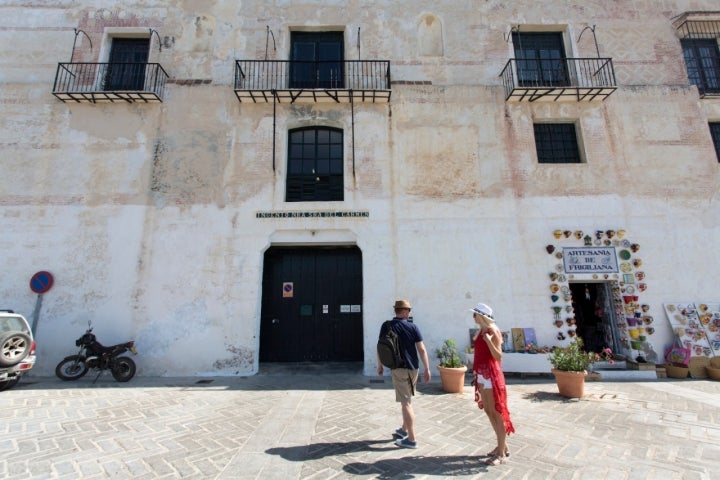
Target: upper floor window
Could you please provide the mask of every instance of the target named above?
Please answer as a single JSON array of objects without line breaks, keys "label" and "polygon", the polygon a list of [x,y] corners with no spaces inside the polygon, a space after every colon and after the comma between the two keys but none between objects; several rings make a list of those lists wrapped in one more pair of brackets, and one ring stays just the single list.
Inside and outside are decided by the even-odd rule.
[{"label": "upper floor window", "polygon": [[286,189],[286,202],[311,201],[342,201],[344,197],[343,158],[343,132],[339,129],[324,127],[312,127],[293,130],[289,131]]},{"label": "upper floor window", "polygon": [[149,54],[150,38],[130,38],[114,37],[112,39],[104,85],[104,90],[144,90],[145,76]]},{"label": "upper floor window", "polygon": [[537,123],[533,125],[538,159],[539,163],[582,163],[579,147],[575,124],[571,123]]},{"label": "upper floor window", "polygon": [[715,149],[716,155],[719,163],[720,161],[720,122],[711,122],[709,125]]},{"label": "upper floor window", "polygon": [[290,88],[344,88],[343,62],[344,58],[343,32],[291,32],[291,41]]},{"label": "upper floor window", "polygon": [[565,86],[570,84],[562,33],[558,32],[527,33],[522,32],[513,32],[513,44],[517,65],[517,73],[519,86]]},{"label": "upper floor window", "polygon": [[697,86],[701,95],[710,94],[720,94],[720,56],[717,39],[683,39],[681,42],[687,71],[690,83]]}]

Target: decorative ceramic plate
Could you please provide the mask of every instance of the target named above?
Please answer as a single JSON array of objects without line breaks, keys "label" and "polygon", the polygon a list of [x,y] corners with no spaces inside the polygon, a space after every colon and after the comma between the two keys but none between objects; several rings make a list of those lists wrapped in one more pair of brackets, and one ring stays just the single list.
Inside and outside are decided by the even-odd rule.
[{"label": "decorative ceramic plate", "polygon": [[621,263],[620,267],[623,272],[629,272],[632,270],[632,266],[630,263],[626,262],[622,263]]},{"label": "decorative ceramic plate", "polygon": [[620,251],[619,256],[622,260],[628,260],[631,258],[631,254],[630,251],[624,249]]}]

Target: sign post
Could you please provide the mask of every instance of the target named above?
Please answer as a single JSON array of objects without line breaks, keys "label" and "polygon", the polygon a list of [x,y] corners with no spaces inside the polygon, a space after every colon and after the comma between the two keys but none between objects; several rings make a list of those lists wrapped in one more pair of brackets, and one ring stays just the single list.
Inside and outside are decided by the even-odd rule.
[{"label": "sign post", "polygon": [[32,329],[34,336],[37,332],[37,326],[39,318],[39,314],[42,303],[43,294],[50,290],[53,285],[54,281],[53,275],[47,271],[39,271],[33,275],[30,281],[30,287],[32,291],[38,294],[35,307],[32,316]]}]

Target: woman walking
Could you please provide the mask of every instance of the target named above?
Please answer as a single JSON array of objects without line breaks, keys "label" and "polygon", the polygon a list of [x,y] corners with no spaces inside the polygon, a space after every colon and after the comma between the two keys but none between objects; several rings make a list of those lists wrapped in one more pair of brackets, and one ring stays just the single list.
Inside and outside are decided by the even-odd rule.
[{"label": "woman walking", "polygon": [[506,441],[507,435],[515,431],[510,418],[510,413],[507,406],[507,394],[504,374],[501,367],[502,351],[502,335],[494,322],[492,309],[487,304],[479,303],[471,310],[475,322],[480,328],[473,341],[474,351],[474,358],[473,367],[475,390],[475,400],[479,408],[485,410],[497,438],[497,446],[487,454],[488,458],[484,461],[488,465],[497,465],[506,463],[509,452]]}]

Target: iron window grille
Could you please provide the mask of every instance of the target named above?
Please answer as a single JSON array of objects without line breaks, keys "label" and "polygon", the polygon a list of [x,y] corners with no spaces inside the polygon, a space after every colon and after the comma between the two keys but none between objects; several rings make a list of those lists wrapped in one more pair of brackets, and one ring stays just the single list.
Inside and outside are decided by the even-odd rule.
[{"label": "iron window grille", "polygon": [[534,131],[538,162],[542,164],[582,163],[576,131],[575,124],[571,123],[536,123],[534,126]]}]

